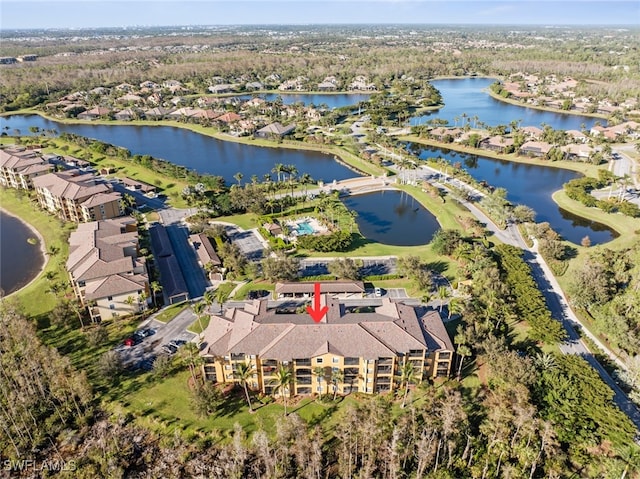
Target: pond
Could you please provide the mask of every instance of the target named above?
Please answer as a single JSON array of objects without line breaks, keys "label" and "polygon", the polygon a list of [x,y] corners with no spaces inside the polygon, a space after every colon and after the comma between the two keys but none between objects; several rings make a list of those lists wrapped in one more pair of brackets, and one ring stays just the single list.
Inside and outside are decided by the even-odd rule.
[{"label": "pond", "polygon": [[[38,275],[43,265],[45,260],[40,247],[39,241],[33,231],[24,223],[17,218],[0,210],[0,297],[7,295],[18,290],[26,285]],[[30,243],[35,241],[35,245]]]},{"label": "pond", "polygon": [[563,184],[582,175],[569,170],[474,156],[443,149],[432,148],[417,144],[413,144],[408,147],[422,159],[435,158],[442,158],[452,164],[458,163],[478,181],[487,181],[491,186],[504,188],[508,191],[507,198],[513,203],[526,205],[536,210],[536,222],[549,222],[552,228],[564,238],[579,245],[583,237],[589,236],[592,244],[601,244],[618,237],[617,233],[606,226],[574,215],[559,207],[553,200],[551,195],[556,191],[562,189]]},{"label": "pond", "polygon": [[462,126],[468,122],[471,127],[478,126],[482,122],[489,126],[508,125],[512,121],[517,121],[522,126],[533,126],[540,127],[544,123],[555,129],[561,129],[568,130],[573,129],[580,130],[582,126],[590,129],[598,119],[586,116],[546,111],[515,105],[494,99],[486,90],[496,80],[487,78],[465,78],[463,79],[452,79],[434,80],[430,82],[441,93],[445,106],[440,109],[421,116],[412,118],[409,123],[414,126],[426,123],[430,119],[440,118],[448,121],[451,126]]},{"label": "pond", "polygon": [[345,197],[341,199],[347,208],[357,213],[356,221],[362,235],[367,239],[388,245],[399,246],[411,246],[424,245],[430,242],[433,236],[440,228],[436,218],[409,194],[396,190],[385,190],[377,192]]}]

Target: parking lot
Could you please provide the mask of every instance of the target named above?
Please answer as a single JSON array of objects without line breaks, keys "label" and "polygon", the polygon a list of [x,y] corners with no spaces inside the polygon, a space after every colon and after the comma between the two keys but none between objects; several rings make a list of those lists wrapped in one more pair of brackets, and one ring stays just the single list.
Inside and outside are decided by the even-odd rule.
[{"label": "parking lot", "polygon": [[[137,338],[135,334],[118,345],[115,349],[118,353],[124,366],[133,370],[151,370],[155,359],[160,355],[174,355],[179,348],[167,348],[166,346],[173,342],[181,345],[191,341],[197,336],[185,329],[197,319],[191,310],[187,308],[166,324],[151,318],[142,323],[137,331],[150,331],[150,334]],[[133,341],[132,345],[129,340]]]},{"label": "parking lot", "polygon": [[[393,274],[397,273],[397,262],[395,257],[387,257],[383,258],[352,258],[363,263],[359,271],[362,277],[367,276]],[[329,268],[329,264],[336,259],[333,258],[314,258],[300,260],[299,271],[300,276],[304,277],[330,274]]]},{"label": "parking lot", "polygon": [[243,254],[251,261],[258,261],[263,258],[264,245],[256,232],[252,230],[240,230],[239,228],[232,226],[225,226],[225,230],[228,237],[233,243],[237,244]]}]

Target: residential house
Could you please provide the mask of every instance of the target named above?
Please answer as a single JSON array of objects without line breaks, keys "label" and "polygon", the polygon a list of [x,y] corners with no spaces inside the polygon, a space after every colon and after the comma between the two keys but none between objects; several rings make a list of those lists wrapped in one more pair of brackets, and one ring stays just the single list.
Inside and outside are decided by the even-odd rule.
[{"label": "residential house", "polygon": [[126,108],[114,114],[114,119],[122,121],[131,121],[131,120],[143,118],[142,112],[135,109],[130,108]]},{"label": "residential house", "polygon": [[130,93],[128,93],[117,99],[117,102],[122,103],[132,103],[139,104],[144,102],[145,101],[143,97]]},{"label": "residential house", "polygon": [[161,120],[165,118],[174,111],[171,109],[160,107],[154,107],[144,111],[144,115],[146,119],[153,120]]},{"label": "residential house", "polygon": [[66,266],[75,295],[84,307],[88,308],[92,320],[96,322],[122,315],[136,313],[146,308],[150,294],[149,282],[146,270],[144,258],[139,256],[139,246],[136,220],[130,216],[102,221],[97,221],[80,224],[69,237],[69,255]]},{"label": "residential house", "polygon": [[569,160],[576,160],[585,161],[589,159],[592,154],[597,150],[585,144],[570,144],[559,148],[565,153],[565,157]]},{"label": "residential house", "polygon": [[6,187],[11,188],[29,190],[33,189],[33,180],[37,177],[48,174],[52,170],[52,166],[38,153],[18,147],[8,147],[0,149],[0,184]]},{"label": "residential house", "polygon": [[295,130],[296,126],[295,124],[291,124],[287,126],[283,126],[282,124],[276,122],[268,125],[258,130],[253,134],[257,137],[262,138],[281,138],[289,134]]},{"label": "residential house", "polygon": [[147,80],[148,81],[144,81],[138,86],[142,89],[155,90],[160,89],[160,87],[157,83]]},{"label": "residential house", "polygon": [[527,126],[520,128],[520,130],[523,134],[529,138],[533,139],[537,139],[540,138],[543,133],[542,129],[538,128],[534,126]]},{"label": "residential house", "polygon": [[543,157],[548,154],[553,147],[554,146],[546,142],[532,141],[527,141],[521,146],[519,150],[520,154],[525,155],[537,157]]},{"label": "residential house", "polygon": [[504,153],[506,149],[513,146],[514,140],[510,138],[499,135],[498,135],[483,139],[480,143],[480,147],[490,150],[499,152]]},{"label": "residential house", "polygon": [[227,124],[227,125],[241,120],[242,118],[241,116],[234,112],[228,112],[219,116],[214,120],[217,121],[217,122]]},{"label": "residential house", "polygon": [[566,130],[566,134],[571,137],[574,141],[582,143],[586,143],[588,141],[588,137],[586,134],[579,130]]},{"label": "residential house", "polygon": [[50,173],[33,178],[33,183],[40,206],[51,213],[56,214],[65,221],[84,222],[109,219],[121,216],[123,212],[120,193],[113,192],[110,185],[97,181],[96,177],[90,173],[83,174],[76,170]]},{"label": "residential house", "polygon": [[233,86],[229,84],[219,84],[217,85],[213,85],[209,87],[208,86],[208,91],[214,94],[222,94],[229,93],[233,91]]},{"label": "residential house", "polygon": [[356,76],[349,86],[349,90],[362,91],[375,91],[376,87],[374,83],[369,82],[366,76],[359,75],[361,76]]},{"label": "residential house", "polygon": [[[346,394],[355,392],[370,393],[388,393],[400,387],[399,372],[405,362],[410,362],[414,370],[416,384],[424,380],[450,376],[453,358],[454,348],[437,311],[418,308],[384,298],[382,305],[370,313],[347,313],[337,298],[321,295],[320,302],[329,309],[317,324],[306,314],[281,314],[268,307],[268,299],[256,300],[245,305],[244,309],[230,308],[222,316],[212,315],[208,327],[204,330],[201,354],[204,360],[203,373],[205,379],[219,383],[237,383],[234,372],[239,364],[248,363],[255,373],[247,384],[251,389],[266,394],[274,393],[274,376],[279,367],[290,368],[295,381],[282,394],[287,396],[331,393]],[[340,372],[339,379],[332,375],[336,371]],[[320,368],[324,374],[317,374]]]},{"label": "residential house", "polygon": [[253,91],[258,90],[264,90],[264,86],[261,82],[255,81],[251,82],[246,83],[245,88],[247,90]]},{"label": "residential house", "polygon": [[112,110],[106,107],[96,107],[78,114],[77,118],[83,120],[92,120],[99,119],[104,117],[108,117],[112,112]]}]

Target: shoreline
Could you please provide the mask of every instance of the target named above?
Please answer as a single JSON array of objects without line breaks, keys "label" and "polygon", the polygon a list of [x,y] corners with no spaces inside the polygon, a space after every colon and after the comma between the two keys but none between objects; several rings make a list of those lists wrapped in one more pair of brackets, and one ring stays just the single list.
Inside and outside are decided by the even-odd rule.
[{"label": "shoreline", "polygon": [[27,222],[23,219],[12,212],[0,206],[0,212],[12,217],[19,221],[35,234],[39,242],[39,248],[43,257],[42,265],[37,273],[30,281],[14,291],[2,297],[1,299],[9,298],[23,290],[38,280],[45,270],[49,262],[50,258],[47,258],[46,247],[43,235],[38,231],[36,227]]}]

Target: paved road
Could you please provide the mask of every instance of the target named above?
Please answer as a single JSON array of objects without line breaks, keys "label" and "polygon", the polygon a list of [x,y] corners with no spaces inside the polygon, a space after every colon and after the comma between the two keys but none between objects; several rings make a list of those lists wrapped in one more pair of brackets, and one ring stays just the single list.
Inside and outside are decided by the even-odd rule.
[{"label": "paved road", "polygon": [[[614,393],[614,401],[618,406],[634,423],[640,431],[640,412],[633,402],[627,397],[617,384],[595,358],[585,345],[576,331],[574,327],[579,326],[579,322],[562,293],[557,290],[554,277],[550,282],[548,267],[539,254],[534,251],[525,251],[525,260],[531,269],[532,275],[544,297],[554,319],[560,321],[567,333],[567,338],[560,346],[560,350],[565,354],[574,354],[583,357],[598,373],[603,380],[610,386]],[[580,328],[584,333],[590,335],[586,328]],[[624,365],[618,358],[614,358],[621,365]]]}]

